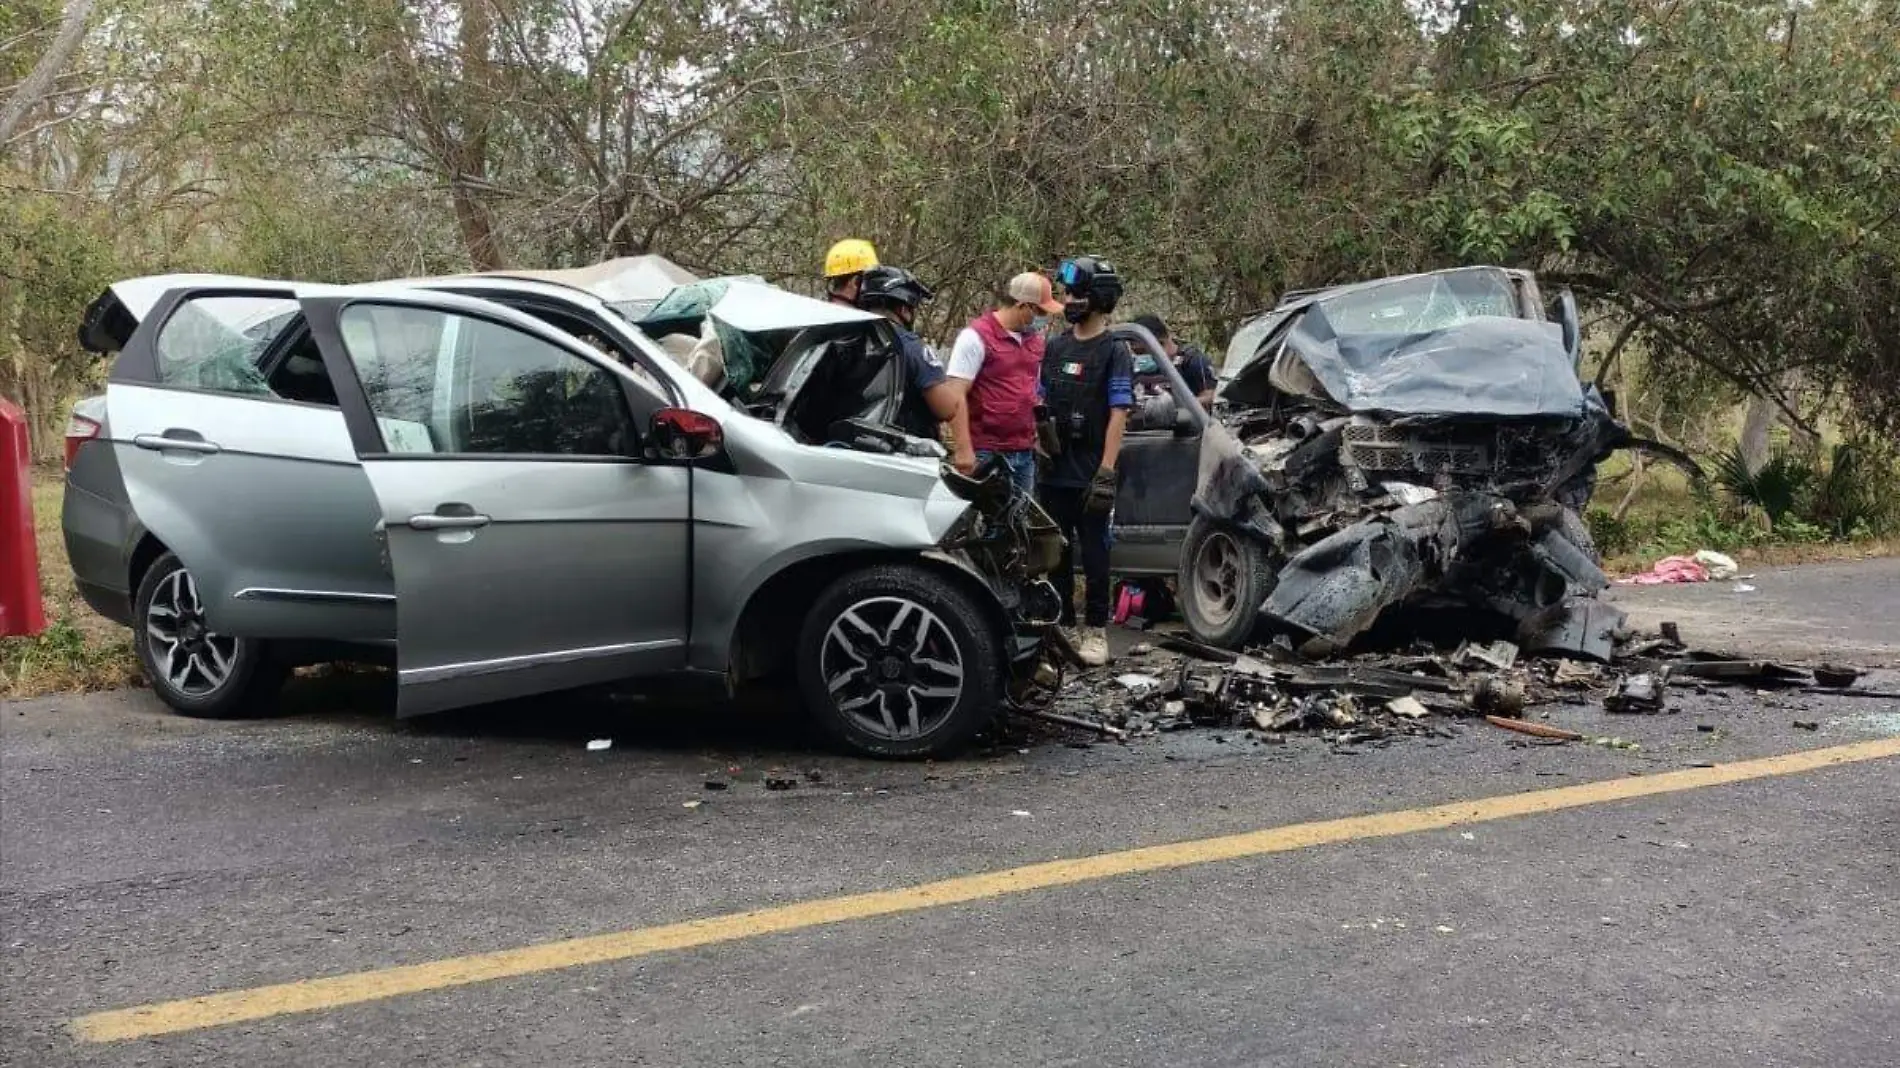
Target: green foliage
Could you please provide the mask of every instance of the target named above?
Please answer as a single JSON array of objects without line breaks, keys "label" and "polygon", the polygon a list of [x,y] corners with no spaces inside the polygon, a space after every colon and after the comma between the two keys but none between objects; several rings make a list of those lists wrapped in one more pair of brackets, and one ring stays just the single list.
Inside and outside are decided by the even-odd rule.
[{"label": "green foliage", "polygon": [[1585,520],[1605,556],[1634,556],[1645,561],[1705,549],[1728,551],[1769,546],[1858,541],[1886,536],[1900,529],[1900,466],[1893,448],[1855,439],[1832,449],[1825,465],[1787,448],[1775,452],[1760,471],[1749,475],[1735,450],[1722,454],[1714,464],[1710,484],[1694,488],[1681,505],[1618,518],[1609,509],[1595,505],[1586,511]]},{"label": "green foliage", "polygon": [[1827,472],[1813,489],[1806,516],[1831,538],[1848,539],[1882,536],[1900,527],[1900,465],[1893,445],[1867,441],[1850,441],[1834,446]]},{"label": "green foliage", "polygon": [[1749,471],[1747,461],[1739,447],[1720,454],[1714,462],[1714,479],[1737,504],[1760,509],[1772,527],[1781,524],[1805,498],[1818,476],[1813,464],[1787,448],[1777,450],[1754,472]]},{"label": "green foliage", "polygon": [[[1130,281],[1128,309],[1166,312],[1184,334],[1216,348],[1240,320],[1291,288],[1483,260],[1527,266],[1577,290],[1590,317],[1633,323],[1652,403],[1668,410],[1796,382],[1801,413],[1848,410],[1871,435],[1900,432],[1900,112],[1900,12],[1891,0],[1471,4],[1457,0],[1168,0],[1164,3],[772,0],[740,5],[632,0],[202,0],[115,0],[57,99],[0,187],[62,217],[54,229],[11,226],[20,204],[0,205],[0,228],[44,250],[14,255],[96,276],[103,262],[128,273],[203,267],[344,281],[495,265],[551,266],[656,250],[700,271],[810,280],[826,243],[864,235],[938,288],[923,325],[939,333],[976,311],[1002,276],[1082,250],[1115,258]],[[51,281],[32,303],[69,335],[86,287]],[[0,32],[46,23],[58,5],[37,0],[8,8]],[[0,69],[18,70],[38,37],[0,54]],[[73,370],[47,372],[69,394]]]}]

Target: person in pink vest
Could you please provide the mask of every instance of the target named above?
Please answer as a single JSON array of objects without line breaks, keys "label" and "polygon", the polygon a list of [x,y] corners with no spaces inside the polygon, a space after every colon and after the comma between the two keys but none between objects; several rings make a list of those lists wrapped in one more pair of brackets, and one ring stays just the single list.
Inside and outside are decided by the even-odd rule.
[{"label": "person in pink vest", "polygon": [[1043,332],[1050,316],[1062,314],[1063,304],[1054,297],[1052,284],[1045,275],[1032,271],[1017,275],[1008,281],[994,308],[973,320],[955,339],[947,366],[948,380],[964,389],[965,402],[952,431],[958,442],[958,466],[967,472],[999,455],[1010,470],[1012,483],[1024,493],[1033,493],[1036,480],[1037,406],[1039,402],[1044,344]]}]

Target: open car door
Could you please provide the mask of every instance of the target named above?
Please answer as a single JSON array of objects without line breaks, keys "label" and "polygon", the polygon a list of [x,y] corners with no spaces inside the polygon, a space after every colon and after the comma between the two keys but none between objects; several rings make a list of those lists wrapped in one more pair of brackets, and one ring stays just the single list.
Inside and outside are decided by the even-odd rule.
[{"label": "open car door", "polygon": [[397,596],[399,713],[404,716],[675,670],[686,664],[691,564],[691,468],[644,457],[644,428],[665,402],[608,357],[528,315],[472,297],[392,286],[299,290],[299,300],[336,389],[353,447],[377,499]]},{"label": "open car door", "polygon": [[1120,323],[1111,330],[1138,351],[1156,355],[1159,372],[1174,400],[1172,425],[1125,432],[1118,465],[1119,481],[1116,501],[1110,564],[1113,574],[1176,576],[1192,512],[1191,503],[1197,479],[1201,438],[1208,417],[1157,340],[1141,326]]}]

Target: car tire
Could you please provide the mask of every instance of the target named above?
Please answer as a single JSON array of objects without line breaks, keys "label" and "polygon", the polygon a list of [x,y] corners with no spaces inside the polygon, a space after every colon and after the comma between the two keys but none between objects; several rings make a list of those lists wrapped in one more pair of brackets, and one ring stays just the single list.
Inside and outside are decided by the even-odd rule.
[{"label": "car tire", "polygon": [[1001,710],[1007,666],[997,622],[970,593],[953,581],[915,566],[879,565],[847,574],[822,591],[803,621],[797,645],[797,676],[801,694],[818,728],[833,743],[861,754],[887,758],[919,758],[945,755],[959,750],[993,722]]},{"label": "car tire", "polygon": [[141,578],[134,600],[133,648],[156,696],[178,713],[197,718],[234,718],[268,713],[288,673],[286,667],[272,662],[263,641],[217,635],[204,627],[196,586],[187,568],[169,551],[157,559]]},{"label": "car tire", "polygon": [[1198,515],[1192,519],[1183,545],[1177,584],[1177,604],[1191,634],[1200,642],[1224,649],[1241,649],[1256,630],[1259,608],[1274,588],[1276,577],[1266,546],[1236,530]]}]

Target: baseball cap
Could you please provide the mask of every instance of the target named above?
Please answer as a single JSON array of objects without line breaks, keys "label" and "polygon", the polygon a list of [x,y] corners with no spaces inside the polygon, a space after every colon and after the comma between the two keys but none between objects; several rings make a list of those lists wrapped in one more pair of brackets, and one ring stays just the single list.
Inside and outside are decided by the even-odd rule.
[{"label": "baseball cap", "polygon": [[1030,271],[1019,274],[1010,279],[1004,292],[1013,301],[1034,306],[1046,314],[1054,315],[1061,314],[1064,309],[1063,304],[1055,299],[1051,282],[1047,277],[1039,272]]}]

